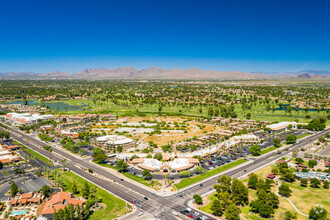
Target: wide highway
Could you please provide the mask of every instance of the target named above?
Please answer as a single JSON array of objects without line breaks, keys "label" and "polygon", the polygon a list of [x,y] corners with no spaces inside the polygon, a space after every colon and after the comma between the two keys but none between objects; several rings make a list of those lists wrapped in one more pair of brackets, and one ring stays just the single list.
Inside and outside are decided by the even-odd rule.
[{"label": "wide highway", "polygon": [[[98,165],[80,158],[64,149],[57,147],[53,147],[51,153],[41,148],[46,145],[46,143],[28,135],[9,126],[5,127],[10,133],[12,138],[20,142],[35,151],[53,160],[61,161],[62,159],[66,159],[66,167],[80,176],[111,193],[129,202],[135,199],[142,201],[145,196],[149,198],[149,200],[142,203],[142,210],[153,215],[155,210],[159,210],[160,207],[167,207],[167,213],[171,213],[171,210],[180,211],[188,207],[187,203],[191,200],[193,194],[203,194],[211,189],[216,182],[219,176],[214,176],[198,183],[179,192],[170,196],[159,196],[151,191],[146,189],[139,184],[135,184],[129,181],[121,180],[121,178]],[[304,140],[300,140],[299,143],[293,144],[288,151],[284,150],[280,155],[275,152],[269,153],[256,159],[252,162],[239,166],[228,171],[225,173],[233,178],[237,178],[244,174],[251,172],[276,160],[285,156],[296,149],[300,148],[309,144],[325,134],[329,133],[329,128],[323,131],[306,137]],[[95,174],[92,174],[82,169],[83,168],[89,168],[93,170]],[[177,219],[174,215],[168,214],[165,219]],[[180,218],[186,219],[187,217],[181,215]],[[184,197],[178,197],[181,193]],[[208,214],[209,219],[213,217]],[[202,182],[203,186],[199,186]],[[155,217],[160,217],[159,215]]]}]

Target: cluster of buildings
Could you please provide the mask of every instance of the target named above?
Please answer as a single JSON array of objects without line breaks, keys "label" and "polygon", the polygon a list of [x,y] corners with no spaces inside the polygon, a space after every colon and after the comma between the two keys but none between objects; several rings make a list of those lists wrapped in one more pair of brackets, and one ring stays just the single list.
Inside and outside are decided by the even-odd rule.
[{"label": "cluster of buildings", "polygon": [[212,117],[212,118],[209,122],[221,125],[227,127],[229,131],[234,132],[239,132],[244,130],[244,129],[248,130],[253,129],[255,129],[261,126],[270,124],[272,122],[264,121],[258,122],[254,120],[243,119],[243,120],[236,118],[230,118],[216,117]]},{"label": "cluster of buildings", "polygon": [[1,104],[0,107],[0,109],[4,109],[8,111],[12,110],[16,112],[21,112],[32,113],[39,112],[43,111],[43,112],[47,110],[46,108],[35,105],[30,105],[12,104]]},{"label": "cluster of buildings", "polygon": [[117,118],[117,116],[110,114],[78,114],[76,115],[65,115],[57,116],[55,119],[56,122],[73,123],[87,123],[91,121],[99,119],[100,120],[106,120],[104,119],[111,120],[116,120]]},{"label": "cluster of buildings", "polygon": [[123,146],[123,148],[128,148],[134,146],[134,140],[121,135],[107,135],[105,136],[101,136],[96,138],[96,144],[100,146],[107,147],[109,147],[110,150],[118,148],[116,147],[118,146]]},{"label": "cluster of buildings", "polygon": [[53,192],[50,197],[51,198],[46,198],[42,193],[34,192],[18,194],[10,200],[11,210],[10,217],[14,217],[20,219],[33,219],[36,215],[38,218],[36,219],[52,219],[53,214],[59,210],[64,208],[71,204],[75,206],[82,206],[86,201],[83,197],[75,198],[72,194],[68,192],[61,191],[59,192]]},{"label": "cluster of buildings", "polygon": [[0,145],[0,160],[2,163],[3,164],[8,164],[13,162],[17,162],[21,160],[20,159],[17,155],[13,154],[13,151],[15,151],[20,148],[19,147],[18,145],[13,145],[9,146],[5,145]]},{"label": "cluster of buildings", "polygon": [[4,116],[4,118],[5,120],[13,125],[19,126],[22,125],[32,125],[38,123],[36,122],[52,119],[54,118],[54,115],[49,114],[45,115],[37,114],[39,113],[34,114],[26,113],[19,113],[13,112],[15,113],[9,113]]},{"label": "cluster of buildings", "polygon": [[156,159],[148,158],[136,158],[131,161],[131,164],[135,165],[142,169],[146,169],[154,173],[167,174],[179,172],[185,170],[187,170],[199,165],[199,160],[195,158],[176,158],[170,161],[171,157],[163,157],[163,160],[165,160],[165,162],[160,161]]}]

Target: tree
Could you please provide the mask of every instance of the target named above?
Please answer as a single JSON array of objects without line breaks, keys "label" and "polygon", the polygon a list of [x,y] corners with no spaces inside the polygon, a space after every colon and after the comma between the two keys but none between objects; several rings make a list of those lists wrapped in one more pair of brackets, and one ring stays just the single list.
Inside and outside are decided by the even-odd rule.
[{"label": "tree", "polygon": [[277,168],[275,166],[274,168],[272,168],[271,172],[273,173],[271,174],[276,174],[276,176],[279,172]]},{"label": "tree", "polygon": [[261,152],[260,146],[256,145],[252,145],[249,149],[253,156],[258,156],[262,153]]},{"label": "tree", "polygon": [[97,147],[93,149],[93,155],[92,153],[93,160],[99,163],[104,163],[104,161],[108,158],[105,154],[103,150]]},{"label": "tree", "polygon": [[310,181],[310,186],[313,188],[319,188],[321,184],[319,180],[315,178],[312,178]]},{"label": "tree", "polygon": [[317,165],[317,161],[313,160],[309,160],[308,163],[309,168],[312,168]]},{"label": "tree", "polygon": [[194,169],[197,173],[201,173],[205,171],[206,170],[202,167],[197,167]]},{"label": "tree", "polygon": [[287,168],[286,168],[282,170],[281,174],[281,178],[286,181],[289,182],[294,182],[295,180],[296,175],[293,172],[293,171]]},{"label": "tree", "polygon": [[84,198],[88,198],[90,195],[91,190],[90,186],[87,181],[84,183],[84,185],[82,189],[82,194]]},{"label": "tree", "polygon": [[259,211],[260,206],[264,203],[262,201],[258,199],[259,200],[254,200],[250,203],[251,211],[256,213],[260,212]]},{"label": "tree", "polygon": [[248,189],[243,183],[243,182],[235,178],[234,178],[231,185],[231,189],[233,202],[237,205],[241,205],[248,204]]},{"label": "tree", "polygon": [[314,220],[325,220],[327,215],[327,210],[323,207],[319,205],[320,206],[315,206],[311,209],[309,213],[309,217]]},{"label": "tree", "polygon": [[307,127],[309,130],[318,131],[324,130],[326,126],[326,119],[324,118],[315,118],[317,119],[313,119],[310,121],[309,122]]},{"label": "tree", "polygon": [[180,175],[184,177],[190,176],[191,173],[188,171],[182,171],[181,170]]},{"label": "tree", "polygon": [[277,147],[280,145],[281,141],[280,140],[275,138],[276,139],[273,139],[274,146]]},{"label": "tree", "polygon": [[145,169],[144,169],[142,173],[142,174],[145,180],[146,179],[152,178],[152,175],[149,170]]},{"label": "tree", "polygon": [[301,179],[300,182],[300,186],[305,187],[307,187],[308,184],[308,180],[306,179]]},{"label": "tree", "polygon": [[223,207],[221,203],[218,199],[214,199],[216,200],[213,200],[212,204],[210,210],[211,208],[212,213],[217,216],[221,216],[223,213]]},{"label": "tree", "polygon": [[162,154],[161,153],[157,153],[154,155],[154,159],[161,160],[162,160]]},{"label": "tree", "polygon": [[270,192],[266,194],[266,204],[270,205],[273,209],[279,208],[278,207],[279,203],[279,199],[277,195],[275,193],[271,192]]},{"label": "tree", "polygon": [[291,144],[295,143],[297,139],[296,135],[292,134],[293,135],[288,135],[286,138],[286,142],[290,144]]},{"label": "tree", "polygon": [[195,202],[195,203],[201,205],[199,204],[203,204],[203,201],[201,196],[197,194],[195,194],[194,193],[193,198]]},{"label": "tree", "polygon": [[274,210],[273,209],[270,205],[266,204],[261,204],[258,211],[261,217],[268,218],[273,214],[274,214]]},{"label": "tree", "polygon": [[0,162],[0,169],[4,168],[3,167],[3,164],[1,160]]},{"label": "tree", "polygon": [[18,188],[15,182],[13,181],[12,180],[11,187],[11,191],[10,189],[11,197],[14,197],[18,192]]},{"label": "tree", "polygon": [[128,168],[126,161],[125,163],[123,159],[118,161],[117,162],[116,168],[117,168],[119,172],[123,172],[127,170],[127,166]]},{"label": "tree", "polygon": [[226,219],[231,220],[235,220],[239,219],[240,210],[236,205],[232,204],[231,204],[227,206],[224,214],[226,218]]},{"label": "tree", "polygon": [[258,181],[258,176],[256,174],[252,173],[249,175],[248,187],[253,189],[257,189]]},{"label": "tree", "polygon": [[217,183],[219,184],[215,184],[214,187],[218,193],[221,192],[226,192],[231,193],[231,177],[229,176],[223,175],[218,179]]},{"label": "tree", "polygon": [[117,146],[117,152],[120,153],[122,152],[123,148],[123,146]]},{"label": "tree", "polygon": [[329,182],[326,180],[324,180],[323,183],[323,188],[325,189],[329,189]]},{"label": "tree", "polygon": [[296,164],[303,164],[304,162],[304,160],[300,158],[296,158],[295,160]]},{"label": "tree", "polygon": [[78,190],[77,186],[76,181],[73,181],[72,184],[72,192],[73,194],[77,194],[78,192]]},{"label": "tree", "polygon": [[44,185],[41,189],[42,194],[47,198],[50,196],[53,191],[53,190],[50,186],[46,185]]},{"label": "tree", "polygon": [[285,197],[289,197],[290,196],[292,192],[287,184],[282,184],[279,188],[279,194]]},{"label": "tree", "polygon": [[289,211],[285,211],[284,214],[284,220],[293,220],[297,219],[297,214]]}]

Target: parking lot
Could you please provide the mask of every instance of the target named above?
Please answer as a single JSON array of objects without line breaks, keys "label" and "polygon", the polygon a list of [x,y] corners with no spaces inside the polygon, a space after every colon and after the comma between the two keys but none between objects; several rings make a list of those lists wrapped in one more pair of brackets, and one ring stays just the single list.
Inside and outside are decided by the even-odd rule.
[{"label": "parking lot", "polygon": [[23,193],[31,192],[40,190],[44,185],[49,185],[51,184],[48,180],[43,177],[36,177],[34,174],[30,173],[26,173],[28,174],[24,174],[9,176],[1,180],[0,181],[0,200],[5,200],[10,198],[10,196],[4,195],[10,190],[11,182],[14,181],[18,187],[18,189],[22,189]]}]

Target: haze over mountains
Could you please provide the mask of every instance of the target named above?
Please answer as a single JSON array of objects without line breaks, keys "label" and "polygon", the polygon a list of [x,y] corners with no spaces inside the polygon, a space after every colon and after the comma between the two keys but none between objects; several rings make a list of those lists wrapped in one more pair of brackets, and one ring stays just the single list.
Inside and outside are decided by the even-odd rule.
[{"label": "haze over mountains", "polygon": [[0,73],[0,79],[73,79],[85,79],[89,80],[112,79],[175,79],[179,80],[183,79],[188,80],[229,80],[231,79],[236,80],[241,79],[245,80],[250,79],[260,79],[283,78],[301,79],[320,78],[330,78],[330,72],[321,70],[309,70],[297,72],[285,72],[281,73],[277,72],[259,72],[247,73],[236,71],[227,72],[219,71],[208,71],[196,68],[182,69],[177,68],[171,69],[164,69],[155,67],[139,70],[132,67],[119,67],[121,68],[108,69],[104,68],[86,69],[76,73],[68,73],[56,71],[49,73],[44,73],[24,72],[16,73],[12,72],[8,73]]}]

